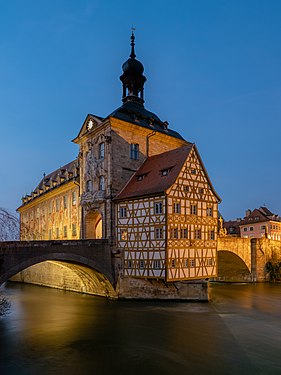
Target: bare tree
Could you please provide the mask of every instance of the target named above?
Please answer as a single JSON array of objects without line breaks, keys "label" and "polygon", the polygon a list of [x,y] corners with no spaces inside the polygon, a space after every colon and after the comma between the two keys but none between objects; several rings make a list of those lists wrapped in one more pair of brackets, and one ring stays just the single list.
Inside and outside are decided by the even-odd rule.
[{"label": "bare tree", "polygon": [[5,209],[0,207],[0,241],[12,241],[19,240],[20,224],[19,217]]}]

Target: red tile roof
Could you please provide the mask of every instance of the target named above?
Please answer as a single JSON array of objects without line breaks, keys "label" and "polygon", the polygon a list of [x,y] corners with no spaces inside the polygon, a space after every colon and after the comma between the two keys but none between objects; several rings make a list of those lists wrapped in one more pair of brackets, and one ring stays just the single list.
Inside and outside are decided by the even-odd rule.
[{"label": "red tile roof", "polygon": [[[116,200],[120,200],[159,193],[165,192],[175,181],[186,159],[194,145],[190,142],[188,145],[157,155],[148,158],[139,169],[132,177],[115,199]],[[168,175],[163,175],[162,171],[169,170]]]}]

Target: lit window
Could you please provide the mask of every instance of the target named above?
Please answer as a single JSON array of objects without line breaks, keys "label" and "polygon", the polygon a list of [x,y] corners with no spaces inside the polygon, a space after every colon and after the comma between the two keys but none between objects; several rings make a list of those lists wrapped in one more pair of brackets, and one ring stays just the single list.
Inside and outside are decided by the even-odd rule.
[{"label": "lit window", "polygon": [[76,223],[73,223],[72,226],[72,236],[76,236],[77,234],[77,228]]},{"label": "lit window", "polygon": [[58,197],[56,200],[56,211],[58,212],[60,208],[60,201]]},{"label": "lit window", "polygon": [[120,218],[124,218],[127,217],[127,211],[126,207],[120,207],[119,214]]},{"label": "lit window", "polygon": [[155,202],[154,207],[154,214],[162,214],[162,202]]},{"label": "lit window", "polygon": [[181,228],[181,237],[182,239],[186,239],[188,236],[188,232],[187,228]]},{"label": "lit window", "polygon": [[100,176],[99,179],[99,189],[100,191],[104,191],[105,189],[105,181],[104,176]]},{"label": "lit window", "polygon": [[190,209],[190,213],[193,215],[197,215],[197,205],[191,205]]},{"label": "lit window", "polygon": [[127,240],[127,234],[128,236],[127,230],[121,230],[120,237],[120,238],[122,241]]},{"label": "lit window", "polygon": [[201,229],[196,229],[195,232],[195,239],[201,239]]},{"label": "lit window", "polygon": [[63,199],[63,203],[64,209],[67,209],[67,196],[64,196]]},{"label": "lit window", "polygon": [[206,215],[210,217],[214,216],[213,215],[213,208],[211,207],[207,207],[206,211]]},{"label": "lit window", "polygon": [[178,202],[176,203],[174,203],[173,206],[173,212],[177,214],[180,214],[180,203]]},{"label": "lit window", "polygon": [[104,159],[105,153],[105,145],[103,142],[99,144],[99,159]]},{"label": "lit window", "polygon": [[160,260],[154,260],[153,267],[154,265],[154,269],[160,269],[161,268],[161,264]]},{"label": "lit window", "polygon": [[130,147],[130,158],[134,160],[138,160],[139,158],[139,144],[131,144]]},{"label": "lit window", "polygon": [[158,227],[160,228],[155,228],[155,238],[158,239],[162,239],[163,237],[163,228],[162,228]]},{"label": "lit window", "polygon": [[76,192],[72,192],[72,205],[76,205]]},{"label": "lit window", "polygon": [[63,235],[65,239],[67,236],[67,226],[64,226],[63,229]]}]

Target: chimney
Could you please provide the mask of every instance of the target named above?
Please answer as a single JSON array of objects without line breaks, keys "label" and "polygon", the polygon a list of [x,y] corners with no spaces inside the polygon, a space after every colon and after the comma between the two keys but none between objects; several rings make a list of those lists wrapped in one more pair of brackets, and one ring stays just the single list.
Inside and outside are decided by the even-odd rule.
[{"label": "chimney", "polygon": [[251,211],[252,210],[248,209],[246,211],[246,217],[249,217],[251,213]]}]

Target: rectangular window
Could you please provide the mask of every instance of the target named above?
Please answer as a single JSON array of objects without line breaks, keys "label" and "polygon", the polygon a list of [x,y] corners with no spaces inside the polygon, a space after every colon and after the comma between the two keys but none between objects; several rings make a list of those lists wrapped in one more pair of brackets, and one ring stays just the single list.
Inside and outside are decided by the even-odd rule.
[{"label": "rectangular window", "polygon": [[132,262],[133,261],[129,260],[127,262],[127,268],[132,268]]},{"label": "rectangular window", "polygon": [[209,233],[209,239],[211,240],[215,240],[215,231],[213,230],[212,229]]},{"label": "rectangular window", "polygon": [[264,226],[263,224],[261,227],[261,230],[265,230],[266,228],[265,224]]},{"label": "rectangular window", "polygon": [[191,174],[195,174],[194,175],[197,173],[196,169],[191,169]]},{"label": "rectangular window", "polygon": [[181,203],[177,202],[173,204],[173,212],[177,214],[180,214],[180,204]]},{"label": "rectangular window", "polygon": [[155,202],[154,205],[154,214],[162,214],[162,208],[163,210],[162,203],[163,202]]},{"label": "rectangular window", "polygon": [[139,263],[139,267],[140,269],[144,269],[145,267],[145,262],[142,260],[140,260]]},{"label": "rectangular window", "polygon": [[250,231],[253,231],[254,228],[252,227],[250,227]]},{"label": "rectangular window", "polygon": [[246,230],[247,232],[247,227],[243,228],[244,233]]},{"label": "rectangular window", "polygon": [[56,212],[58,212],[60,208],[60,201],[58,197],[56,200]]},{"label": "rectangular window", "polygon": [[64,226],[63,229],[63,235],[65,239],[67,236],[67,226]]},{"label": "rectangular window", "polygon": [[92,180],[87,180],[86,183],[86,192],[92,192]]},{"label": "rectangular window", "polygon": [[191,215],[197,215],[197,205],[191,205],[190,210]]},{"label": "rectangular window", "polygon": [[127,230],[121,230],[120,236],[120,240],[124,241],[127,240],[127,234],[128,236]]},{"label": "rectangular window", "polygon": [[72,192],[72,205],[76,205],[76,192],[74,192],[76,191]]},{"label": "rectangular window", "polygon": [[178,239],[178,228],[172,228],[170,231],[170,238],[173,239]]},{"label": "rectangular window", "polygon": [[213,266],[213,258],[207,258],[207,266]]},{"label": "rectangular window", "polygon": [[181,238],[184,239],[188,238],[188,229],[186,228],[181,228]]},{"label": "rectangular window", "polygon": [[163,237],[163,228],[162,228],[158,227],[160,228],[155,228],[155,238],[158,239],[162,239]]},{"label": "rectangular window", "polygon": [[103,142],[99,144],[99,159],[104,159],[105,153],[105,145]]},{"label": "rectangular window", "polygon": [[77,234],[77,230],[76,223],[73,223],[72,226],[72,236],[76,236]]},{"label": "rectangular window", "polygon": [[171,261],[171,267],[174,268],[176,267],[176,261],[177,260],[173,259]]},{"label": "rectangular window", "polygon": [[201,229],[196,229],[195,232],[195,239],[201,239]]},{"label": "rectangular window", "polygon": [[206,211],[206,215],[210,217],[214,216],[213,215],[213,208],[211,207],[207,207]]},{"label": "rectangular window", "polygon": [[185,192],[189,192],[189,186],[184,185],[183,188],[183,189]]},{"label": "rectangular window", "polygon": [[161,261],[159,260],[154,260],[153,265],[154,269],[160,269],[161,267]]},{"label": "rectangular window", "polygon": [[119,214],[120,218],[126,218],[127,216],[127,208],[125,207],[120,207]]},{"label": "rectangular window", "polygon": [[195,259],[189,259],[189,264],[190,268],[196,267],[195,266],[196,264]]},{"label": "rectangular window", "polygon": [[63,203],[64,209],[67,209],[67,200],[68,202],[67,196],[64,196],[63,199]]},{"label": "rectangular window", "polygon": [[130,147],[130,158],[134,160],[138,160],[139,158],[139,144],[131,144]]},{"label": "rectangular window", "polygon": [[188,268],[189,264],[188,259],[184,259],[184,267]]},{"label": "rectangular window", "polygon": [[203,195],[204,193],[204,188],[198,188],[198,191],[200,195]]}]

